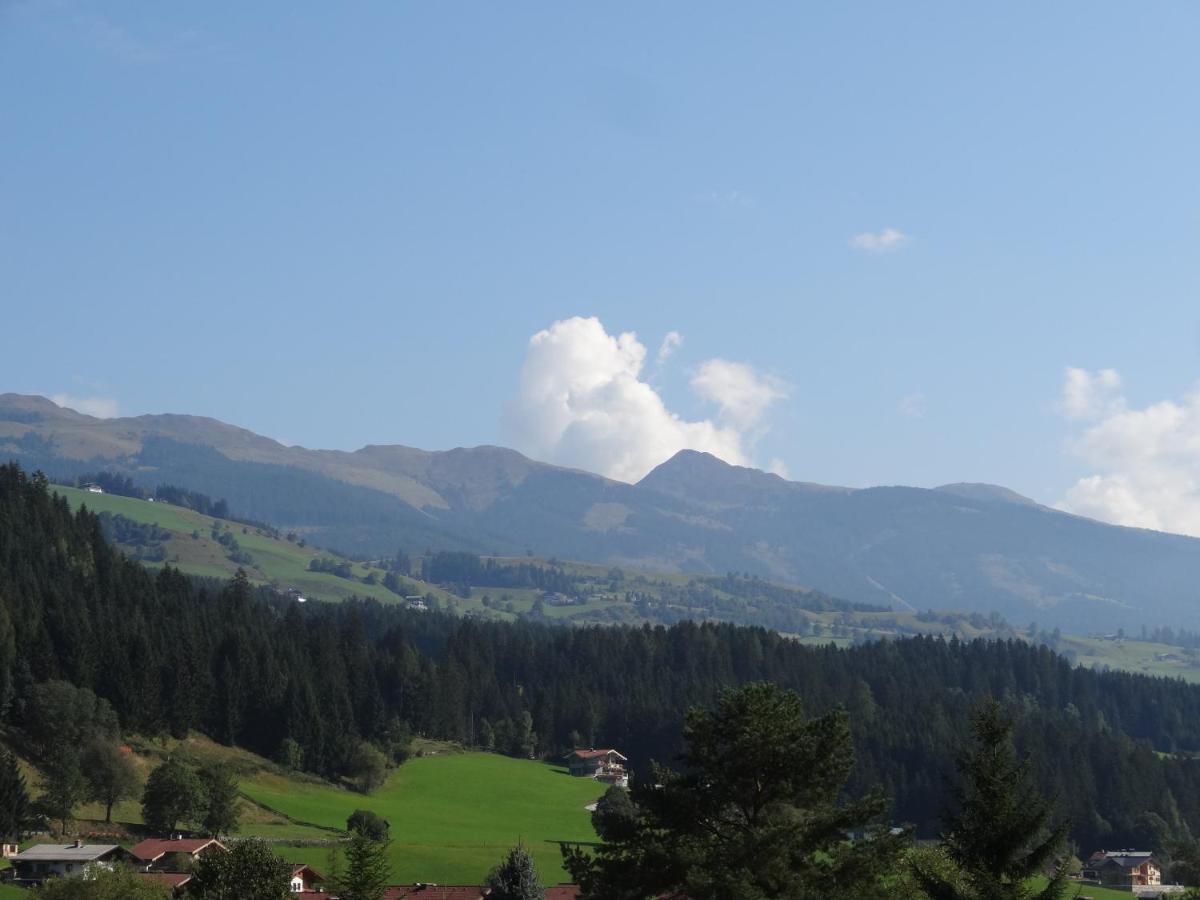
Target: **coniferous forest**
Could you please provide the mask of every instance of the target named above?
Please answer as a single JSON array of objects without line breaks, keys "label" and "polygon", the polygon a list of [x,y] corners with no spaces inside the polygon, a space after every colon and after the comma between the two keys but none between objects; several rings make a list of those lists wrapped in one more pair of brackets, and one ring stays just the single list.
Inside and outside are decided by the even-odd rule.
[{"label": "coniferous forest", "polygon": [[992,642],[914,638],[845,649],[806,647],[764,629],[725,625],[566,628],[525,622],[482,622],[364,602],[298,605],[240,579],[206,583],[167,567],[155,572],[109,548],[99,518],[84,511],[73,514],[42,477],[0,465],[0,716],[6,726],[27,727],[36,684],[65,680],[108,701],[126,732],[182,734],[192,729],[275,758],[284,749],[306,769],[328,775],[345,772],[363,741],[384,745],[409,731],[520,755],[554,757],[575,744],[618,746],[642,772],[653,758],[668,763],[683,747],[684,714],[690,707],[714,704],[723,688],[764,680],[798,691],[809,716],[846,708],[856,755],[846,792],[855,797],[878,785],[893,801],[891,818],[932,836],[947,802],[947,782],[972,709],[990,695],[1015,718],[1017,747],[1031,757],[1039,786],[1069,823],[1079,847],[1150,845],[1200,829],[1200,688],[1179,681],[1075,668],[1048,649],[1014,641]]}]

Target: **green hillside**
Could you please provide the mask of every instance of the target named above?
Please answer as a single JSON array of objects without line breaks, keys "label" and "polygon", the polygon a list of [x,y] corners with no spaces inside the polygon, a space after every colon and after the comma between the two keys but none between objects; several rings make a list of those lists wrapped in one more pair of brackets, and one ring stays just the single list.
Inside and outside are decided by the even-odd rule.
[{"label": "green hillside", "polygon": [[[479,883],[510,847],[523,840],[534,856],[543,879],[551,884],[565,880],[558,841],[596,841],[586,806],[598,799],[604,788],[591,779],[571,778],[563,767],[485,753],[473,752],[431,755],[410,760],[392,774],[385,786],[368,797],[320,784],[300,784],[279,775],[263,773],[241,784],[243,793],[261,805],[297,821],[332,828],[343,828],[350,813],[359,808],[371,809],[391,823],[392,878],[394,882]],[[324,868],[329,858],[329,848],[285,845],[276,849],[286,857]]]},{"label": "green hillside", "polygon": [[[542,602],[539,613],[546,619],[576,623],[668,623],[686,618],[697,620],[718,619],[750,624],[776,622],[776,627],[805,643],[849,645],[855,641],[926,634],[956,635],[961,639],[1030,637],[998,618],[975,613],[802,608],[830,598],[792,586],[676,574],[655,573],[584,563],[493,557],[501,565],[532,564],[562,569],[571,582],[570,605]],[[228,578],[241,566],[254,581],[322,600],[342,600],[355,595],[395,603],[400,597],[382,585],[384,568],[348,560],[335,553],[275,536],[268,530],[210,517],[182,507],[109,494],[95,494],[71,487],[53,487],[72,504],[171,532],[151,548],[163,559],[143,559],[149,566],[168,562],[191,574]],[[1053,646],[1082,665],[1200,681],[1200,662],[1181,647],[1153,642],[1063,634]],[[505,619],[533,613],[542,592],[536,589],[472,586],[467,597],[415,578],[404,578],[404,593],[432,597],[447,611]],[[312,560],[332,560],[349,567],[350,578],[308,569]],[[218,536],[231,535],[246,561],[239,563]],[[146,547],[121,542],[122,549],[134,556],[145,555]]]},{"label": "green hillside", "polygon": [[[241,567],[255,583],[270,584],[282,590],[295,589],[308,598],[335,601],[359,595],[393,603],[400,597],[382,585],[384,570],[344,559],[336,553],[274,536],[265,529],[214,518],[183,507],[111,494],[97,494],[74,488],[56,485],[52,490],[66,498],[73,508],[85,506],[94,513],[121,516],[138,524],[157,526],[171,534],[149,546],[154,556],[146,555],[146,545],[138,546],[118,541],[122,549],[151,566],[169,563],[190,574],[228,579]],[[311,561],[329,559],[350,565],[352,578],[308,570]],[[449,596],[439,588],[407,578],[412,594],[423,596],[430,593],[444,602]],[[245,557],[236,560],[228,547],[219,541],[219,534],[229,534]],[[365,581],[374,573],[376,584]]]}]

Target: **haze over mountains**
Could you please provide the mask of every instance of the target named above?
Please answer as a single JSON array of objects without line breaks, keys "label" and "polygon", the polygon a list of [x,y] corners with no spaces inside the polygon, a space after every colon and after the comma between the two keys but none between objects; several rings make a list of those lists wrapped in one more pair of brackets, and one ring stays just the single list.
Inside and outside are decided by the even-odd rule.
[{"label": "haze over mountains", "polygon": [[458,548],[488,554],[551,556],[672,571],[697,572],[744,571],[813,587],[844,599],[903,608],[998,612],[1011,620],[1086,632],[1159,625],[1200,627],[1196,593],[1200,580],[1200,539],[1113,526],[1051,510],[1002,487],[960,483],[932,489],[897,487],[854,489],[793,482],[756,470],[729,465],[707,454],[684,450],[633,485],[533,461],[512,450],[491,446],[431,452],[400,446],[369,446],[355,452],[294,448],[212,419],[176,414],[102,420],[64,409],[41,397],[0,394],[0,456],[63,478],[103,469],[127,474],[140,485],[174,484],[228,500],[232,511],[307,535],[316,544],[364,554]]}]

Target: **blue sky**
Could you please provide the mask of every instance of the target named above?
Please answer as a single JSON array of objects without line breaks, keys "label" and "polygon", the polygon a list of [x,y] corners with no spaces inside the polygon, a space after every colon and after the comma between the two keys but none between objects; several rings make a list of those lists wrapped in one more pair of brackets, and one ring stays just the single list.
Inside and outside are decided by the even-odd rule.
[{"label": "blue sky", "polygon": [[[1046,502],[1064,501],[1084,478],[1101,478],[1073,508],[1133,524],[1200,530],[1200,499],[1179,512],[1162,505],[1200,485],[1200,405],[1190,400],[1200,369],[1200,202],[1195,3],[1058,3],[628,4],[205,4],[13,0],[0,4],[0,192],[1,390],[60,394],[125,414],[170,411],[211,415],[293,443],[340,448],[395,442],[433,449],[507,441],[563,462],[594,461],[610,447],[590,427],[538,443],[520,423],[543,409],[527,398],[530,337],[571,316],[597,317],[604,336],[636,331],[646,363],[629,377],[659,398],[667,415],[735,437],[743,461],[784,466],[794,479],[850,484],[998,481]],[[747,414],[696,383],[712,360],[741,364],[774,393]],[[1066,368],[1078,366],[1101,397],[1081,416],[1063,409]],[[1180,412],[1151,448],[1137,441],[1160,403]],[[606,428],[628,436],[627,421],[593,397]],[[660,367],[653,357],[669,331],[684,339]],[[1156,465],[1153,483],[1131,484]]]}]

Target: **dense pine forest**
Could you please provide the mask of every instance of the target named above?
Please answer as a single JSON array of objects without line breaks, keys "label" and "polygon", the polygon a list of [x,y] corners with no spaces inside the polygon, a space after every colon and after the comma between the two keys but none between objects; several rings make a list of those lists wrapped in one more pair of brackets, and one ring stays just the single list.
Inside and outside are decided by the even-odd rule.
[{"label": "dense pine forest", "polygon": [[529,622],[482,622],[358,601],[339,605],[287,602],[241,578],[227,584],[191,579],[168,567],[155,572],[109,548],[100,519],[53,496],[45,478],[0,465],[0,722],[16,733],[27,726],[35,684],[65,680],[108,701],[126,732],[181,734],[193,730],[328,775],[345,772],[365,741],[387,748],[411,731],[517,754],[555,757],[574,743],[617,746],[644,772],[651,758],[669,762],[682,747],[683,716],[688,707],[715,702],[721,688],[765,679],[800,692],[810,716],[844,705],[850,715],[856,759],[848,790],[853,795],[879,784],[894,800],[892,818],[932,835],[946,800],[946,781],[972,708],[984,697],[994,696],[1017,718],[1017,746],[1031,755],[1040,785],[1069,819],[1079,848],[1141,844],[1159,847],[1166,838],[1200,831],[1200,690],[1179,681],[1079,669],[1045,648],[1014,641],[968,643],[919,638],[844,649],[806,647],[765,629],[726,625],[564,628]]}]

